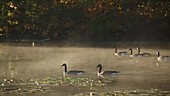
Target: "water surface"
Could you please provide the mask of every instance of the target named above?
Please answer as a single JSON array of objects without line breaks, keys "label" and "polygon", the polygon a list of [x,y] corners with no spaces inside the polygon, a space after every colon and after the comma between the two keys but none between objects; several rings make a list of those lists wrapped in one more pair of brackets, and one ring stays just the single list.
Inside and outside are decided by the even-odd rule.
[{"label": "water surface", "polygon": [[[42,47],[20,46],[0,46],[0,81],[2,82],[0,87],[3,88],[4,79],[23,79],[27,80],[32,79],[55,78],[62,78],[63,68],[60,66],[64,63],[68,63],[68,70],[77,69],[85,70],[88,73],[83,77],[79,78],[94,78],[94,80],[99,80],[96,74],[98,70],[96,67],[99,63],[103,65],[103,70],[109,70],[120,71],[120,74],[115,78],[103,78],[110,81],[110,83],[103,86],[59,86],[55,84],[48,85],[43,88],[50,90],[43,93],[43,91],[31,93],[23,93],[19,95],[24,96],[26,94],[32,96],[63,96],[78,94],[82,92],[104,92],[120,90],[132,90],[137,89],[146,90],[155,89],[170,90],[170,62],[158,62],[156,58],[157,58],[156,52],[159,51],[161,52],[161,55],[170,55],[170,50],[157,48],[156,49],[150,48],[141,48],[141,52],[149,52],[154,55],[150,56],[152,57],[130,59],[130,57],[117,57],[113,55],[115,49],[111,48],[94,48],[62,47]],[[119,51],[128,51],[128,48],[120,48]],[[8,91],[5,96],[13,96]],[[45,85],[38,85],[37,84],[38,88]]]}]

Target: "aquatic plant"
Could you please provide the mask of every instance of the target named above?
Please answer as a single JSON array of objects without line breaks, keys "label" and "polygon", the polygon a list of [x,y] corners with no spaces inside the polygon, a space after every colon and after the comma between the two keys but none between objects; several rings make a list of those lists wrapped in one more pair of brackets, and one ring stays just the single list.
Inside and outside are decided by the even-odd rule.
[{"label": "aquatic plant", "polygon": [[114,80],[103,79],[99,78],[86,78],[74,77],[58,78],[54,78],[46,77],[48,78],[30,79],[4,79],[4,81],[1,81],[0,84],[0,95],[5,94],[12,94],[12,96],[18,96],[18,94],[25,94],[29,93],[30,94],[39,92],[44,93],[46,93],[50,91],[54,91],[53,88],[56,87],[62,87],[60,86],[66,87],[68,86],[81,87],[94,88],[90,90],[93,92],[86,92],[78,94],[73,95],[76,96],[168,96],[170,95],[170,91],[164,91],[160,89],[141,90],[140,89],[132,90],[124,90],[112,91],[108,90],[108,92],[98,92],[98,90],[96,88],[100,86],[106,86],[112,83],[114,83]]},{"label": "aquatic plant", "polygon": [[90,78],[80,78],[74,77],[58,78],[54,78],[46,77],[48,78],[34,79],[3,79],[5,80],[1,82],[0,89],[0,93],[17,93],[15,92],[22,93],[29,93],[42,92],[46,92],[50,90],[52,91],[52,87],[54,86],[58,87],[56,86],[74,86],[76,87],[85,86],[83,87],[87,86],[91,87],[92,86],[103,86],[111,82],[111,81],[106,79]]}]

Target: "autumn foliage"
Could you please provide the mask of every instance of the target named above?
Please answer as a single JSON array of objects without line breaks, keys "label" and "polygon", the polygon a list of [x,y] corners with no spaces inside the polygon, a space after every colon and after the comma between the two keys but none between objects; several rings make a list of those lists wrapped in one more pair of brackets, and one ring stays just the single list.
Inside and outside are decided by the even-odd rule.
[{"label": "autumn foliage", "polygon": [[169,39],[170,33],[169,29],[170,25],[170,0],[0,0],[0,40],[14,39],[12,40],[21,39],[19,40],[28,39],[34,39],[51,38],[54,40],[60,41],[64,40],[71,41],[84,41],[82,42],[91,41],[170,41]]}]

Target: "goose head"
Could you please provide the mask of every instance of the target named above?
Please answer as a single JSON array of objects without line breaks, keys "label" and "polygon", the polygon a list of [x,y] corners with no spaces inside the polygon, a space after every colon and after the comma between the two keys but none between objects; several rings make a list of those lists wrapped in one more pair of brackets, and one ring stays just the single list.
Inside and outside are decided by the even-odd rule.
[{"label": "goose head", "polygon": [[67,66],[65,62],[64,64],[60,65],[63,66]]},{"label": "goose head", "polygon": [[132,51],[132,48],[129,48],[129,51]]}]

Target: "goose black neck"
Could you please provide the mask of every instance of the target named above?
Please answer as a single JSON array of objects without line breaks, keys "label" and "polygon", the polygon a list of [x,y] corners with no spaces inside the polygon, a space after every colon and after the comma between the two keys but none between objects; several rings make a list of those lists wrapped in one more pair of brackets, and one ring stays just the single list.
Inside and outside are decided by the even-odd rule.
[{"label": "goose black neck", "polygon": [[103,72],[102,71],[102,66],[100,64],[99,69],[99,73]]},{"label": "goose black neck", "polygon": [[64,72],[67,73],[67,65],[66,64],[62,65],[64,66]]},{"label": "goose black neck", "polygon": [[130,49],[130,55],[134,54],[133,53],[133,51],[130,47],[129,51]]},{"label": "goose black neck", "polygon": [[137,50],[138,48],[138,54],[140,54],[140,48],[138,46]]},{"label": "goose black neck", "polygon": [[115,53],[117,53],[117,47],[115,47]]},{"label": "goose black neck", "polygon": [[157,52],[158,58],[160,56],[160,52]]}]

